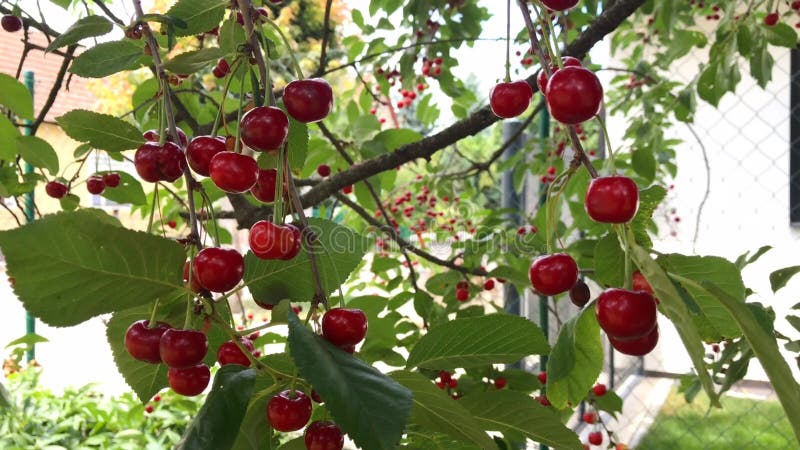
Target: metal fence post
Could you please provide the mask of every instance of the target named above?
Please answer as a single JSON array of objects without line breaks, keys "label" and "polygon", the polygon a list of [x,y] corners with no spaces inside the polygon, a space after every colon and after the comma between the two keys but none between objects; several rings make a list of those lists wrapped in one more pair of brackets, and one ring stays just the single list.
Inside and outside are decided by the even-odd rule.
[{"label": "metal fence post", "polygon": [[[525,189],[523,185],[522,192],[517,192],[514,186],[513,175],[514,170],[505,170],[502,175],[502,207],[520,211],[524,210],[525,205],[524,196]],[[520,315],[521,313],[520,296],[516,289],[508,284],[503,284],[504,308],[509,314]],[[522,122],[509,120],[503,123],[503,141],[505,142],[515,135],[522,126]],[[506,149],[501,159],[506,160],[515,156],[522,149],[523,137],[521,133]],[[518,226],[522,224],[522,215],[518,213],[514,214],[509,214],[509,219],[514,225]]]},{"label": "metal fence post", "polygon": [[[34,222],[35,215],[34,192],[25,194],[25,208],[26,223]],[[34,72],[30,71],[24,71],[24,83],[33,98],[34,92]],[[34,317],[30,313],[26,311],[26,334],[34,334],[36,322]],[[28,347],[25,359],[29,362],[35,359],[35,344],[31,343]],[[23,130],[23,134],[27,136],[32,134],[32,126],[33,122],[25,120]],[[29,174],[34,172],[34,168],[31,164],[26,162],[24,172]]]}]

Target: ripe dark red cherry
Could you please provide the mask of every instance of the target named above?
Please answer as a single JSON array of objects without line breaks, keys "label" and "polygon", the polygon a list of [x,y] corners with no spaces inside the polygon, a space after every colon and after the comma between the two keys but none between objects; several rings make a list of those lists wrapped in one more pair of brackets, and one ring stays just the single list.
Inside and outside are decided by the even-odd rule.
[{"label": "ripe dark red cherry", "polygon": [[310,78],[312,79],[296,80],[291,82],[284,88],[283,98],[288,114],[300,122],[309,123],[321,121],[329,114],[333,106],[333,97],[332,90],[327,81],[321,78]]},{"label": "ripe dark red cherry", "polygon": [[293,396],[288,389],[271,398],[267,407],[267,417],[270,424],[275,430],[286,432],[299,430],[308,423],[312,412],[312,406],[311,401],[307,395],[300,391],[295,391]]},{"label": "ripe dark red cherry", "polygon": [[247,191],[255,185],[258,177],[259,168],[257,162],[252,157],[242,154],[227,151],[223,151],[213,156],[209,165],[209,170],[210,176],[215,185],[224,191],[230,193],[243,193]]},{"label": "ripe dark red cherry", "polygon": [[588,438],[589,443],[593,445],[601,445],[603,441],[603,433],[600,431],[594,431],[589,433]]},{"label": "ripe dark red cherry", "polygon": [[456,289],[456,299],[460,302],[464,302],[468,300],[470,295],[469,289]]},{"label": "ripe dark red cherry", "polygon": [[157,322],[153,328],[149,328],[149,320],[140,320],[130,325],[126,332],[124,340],[124,344],[127,351],[132,357],[138,360],[150,363],[157,364],[162,362],[160,354],[160,340],[163,334],[172,327],[168,324],[161,322]]},{"label": "ripe dark red cherry", "polygon": [[[537,85],[541,93],[545,93],[548,81],[548,77],[544,70],[540,70],[539,74],[537,76]],[[568,56],[564,56],[561,60],[562,60],[562,67],[566,67],[571,66],[581,67],[582,65],[581,61],[576,58]],[[551,64],[550,68],[552,74],[559,70],[558,66]]]},{"label": "ripe dark red cherry", "polygon": [[358,309],[333,308],[323,315],[322,326],[323,336],[330,342],[335,345],[340,347],[356,345],[364,339],[368,327],[367,318],[363,311]]},{"label": "ripe dark red cherry", "polygon": [[257,221],[251,228],[249,235],[249,240],[250,248],[256,256],[262,259],[275,259],[288,260],[293,258],[299,253],[301,246],[301,234],[299,229],[292,224],[276,225],[268,221]]},{"label": "ripe dark red cherry", "polygon": [[191,140],[186,149],[186,158],[190,168],[199,175],[209,176],[209,167],[211,159],[218,153],[226,151],[226,139],[220,136],[215,137],[207,136],[197,136]]},{"label": "ripe dark red cherry", "polygon": [[168,378],[169,386],[177,393],[184,396],[194,396],[203,392],[208,385],[210,380],[210,372],[209,367],[205,364],[199,364],[185,368],[180,368],[170,367],[168,370]]},{"label": "ripe dark red cherry", "polygon": [[652,287],[644,276],[640,271],[636,270],[632,276],[632,289],[635,291],[644,291],[652,295],[654,294]]},{"label": "ripe dark red cherry", "polygon": [[[259,169],[258,177],[255,185],[250,190],[252,195],[261,202],[270,203],[274,202],[277,176],[277,169]],[[284,182],[284,195],[286,192],[286,187]]]},{"label": "ripe dark red cherry", "polygon": [[583,421],[586,423],[590,424],[594,424],[597,420],[597,414],[594,412],[587,412],[583,414]]},{"label": "ripe dark red cherry", "polygon": [[340,429],[335,423],[328,421],[314,421],[305,429],[304,439],[305,445],[307,450],[339,450],[343,449],[344,437]]},{"label": "ripe dark red cherry", "polygon": [[159,348],[162,361],[171,367],[178,368],[184,368],[194,366],[202,362],[207,353],[208,347],[208,343],[206,335],[199,331],[186,329],[171,329],[164,332],[161,338]]},{"label": "ripe dark red cherry", "polygon": [[289,120],[285,113],[279,108],[268,106],[263,106],[254,108],[246,113],[242,118],[240,126],[241,128],[241,138],[245,145],[257,151],[269,151],[279,149],[284,143],[288,135],[289,127]]},{"label": "ripe dark red cherry", "polygon": [[537,378],[541,384],[546,384],[547,382],[547,373],[543,371],[542,371],[537,374]]},{"label": "ripe dark red cherry", "polygon": [[656,325],[657,319],[657,312],[655,300],[651,295],[643,291],[633,291],[622,289],[613,288],[605,291],[598,298],[596,304],[596,315],[600,326],[609,336],[619,340],[630,340],[639,338],[651,332]]},{"label": "ripe dark red cherry", "polygon": [[320,164],[317,169],[317,173],[322,177],[326,177],[330,175],[331,173],[331,167],[325,164]]},{"label": "ripe dark red cherry", "polygon": [[[252,364],[251,363],[247,356],[240,349],[232,339],[220,345],[217,352],[217,359],[220,365],[223,366],[230,364],[236,364],[248,367]],[[251,340],[247,338],[242,338],[241,341],[242,346],[247,350],[252,353],[254,350],[253,344]]]},{"label": "ripe dark red cherry", "polygon": [[607,387],[603,384],[597,384],[591,389],[593,390],[593,394],[598,397],[601,397],[605,395],[607,391]]},{"label": "ripe dark red cherry", "polygon": [[209,247],[200,251],[194,259],[193,268],[194,273],[202,287],[210,291],[219,293],[227,291],[233,288],[241,281],[244,271],[244,260],[241,254],[235,249],[226,249],[215,247]]},{"label": "ripe dark red cherry", "polygon": [[633,340],[619,340],[609,336],[610,343],[616,350],[624,354],[635,356],[643,356],[651,352],[657,345],[659,338],[658,325],[651,332],[644,336]]},{"label": "ripe dark red cherry", "polygon": [[775,12],[768,14],[764,19],[764,24],[767,26],[773,26],[777,24],[779,20],[779,14],[776,12]]},{"label": "ripe dark red cherry", "polygon": [[105,191],[105,184],[102,176],[96,175],[92,175],[87,179],[86,183],[87,189],[91,194],[98,195]]},{"label": "ripe dark red cherry", "polygon": [[582,67],[569,66],[557,71],[550,77],[545,94],[548,109],[553,117],[560,122],[567,124],[576,125],[592,118],[598,113],[603,99],[603,90],[602,85],[596,75],[591,71]]},{"label": "ripe dark red cherry", "polygon": [[0,24],[5,31],[10,32],[15,32],[20,30],[23,25],[22,21],[19,17],[12,15],[4,15],[0,20]]},{"label": "ripe dark red cherry", "polygon": [[570,299],[574,305],[581,308],[587,304],[590,299],[591,295],[590,290],[587,284],[582,280],[578,279],[569,292]]},{"label": "ripe dark red cherry", "polygon": [[503,377],[499,377],[494,380],[494,384],[497,389],[502,389],[506,387],[507,383],[507,379]]},{"label": "ripe dark red cherry", "polygon": [[68,190],[67,185],[60,181],[56,180],[46,183],[45,190],[48,196],[57,199],[63,198],[67,194]]},{"label": "ripe dark red cherry", "polygon": [[[198,280],[196,274],[192,273],[191,285],[190,288],[193,292],[197,292],[200,290],[201,286]],[[183,270],[183,277],[182,277],[184,284],[188,283],[189,281],[190,262],[191,261],[187,260],[184,265]]]},{"label": "ripe dark red cherry", "polygon": [[590,184],[585,197],[585,207],[588,214],[594,221],[602,223],[626,223],[634,217],[638,209],[639,203],[639,189],[632,179],[622,176],[610,176],[593,179]]},{"label": "ripe dark red cherry", "polygon": [[173,182],[179,178],[183,173],[186,163],[184,154],[180,147],[171,142],[165,142],[163,146],[159,146],[157,143],[147,142],[138,148],[134,157],[134,164],[139,175],[144,180],[150,182],[164,181]]},{"label": "ripe dark red cherry", "polygon": [[551,10],[556,11],[564,11],[568,9],[572,8],[578,4],[578,0],[541,0],[542,4]]},{"label": "ripe dark red cherry", "polygon": [[114,172],[108,172],[102,176],[104,182],[107,187],[114,188],[118,187],[121,181],[121,177],[118,173]]},{"label": "ripe dark red cherry", "polygon": [[507,83],[503,82],[499,83],[493,87],[490,93],[490,106],[494,114],[501,118],[512,118],[520,115],[528,108],[533,94],[532,89],[528,83],[522,80]]},{"label": "ripe dark red cherry", "polygon": [[578,278],[578,268],[576,263],[570,255],[563,253],[558,253],[539,257],[531,265],[529,271],[529,278],[535,290],[544,295],[556,295],[568,291],[576,282]]}]

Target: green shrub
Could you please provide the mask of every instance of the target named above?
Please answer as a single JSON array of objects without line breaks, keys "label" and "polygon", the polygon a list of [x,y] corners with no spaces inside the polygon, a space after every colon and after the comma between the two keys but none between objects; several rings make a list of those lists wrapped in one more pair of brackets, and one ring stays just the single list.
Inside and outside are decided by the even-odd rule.
[{"label": "green shrub", "polygon": [[0,401],[0,448],[7,450],[25,449],[68,450],[93,449],[145,449],[149,450],[173,448],[200,406],[203,397],[191,398],[182,397],[170,392],[165,392],[146,405],[154,408],[150,414],[146,412],[145,407],[130,393],[109,397],[99,393],[94,385],[87,385],[80,388],[66,388],[61,396],[39,385],[39,369],[29,369],[9,376],[7,386],[9,404],[6,408]]}]

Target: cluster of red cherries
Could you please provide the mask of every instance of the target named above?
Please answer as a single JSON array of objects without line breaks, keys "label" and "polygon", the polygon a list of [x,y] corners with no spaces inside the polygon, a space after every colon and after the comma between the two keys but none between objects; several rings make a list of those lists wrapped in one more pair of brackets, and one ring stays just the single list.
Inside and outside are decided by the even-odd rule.
[{"label": "cluster of red cherries", "polygon": [[[88,177],[86,181],[87,191],[92,194],[97,195],[102,194],[106,188],[115,188],[119,186],[121,182],[121,176],[115,172],[110,172],[103,174],[94,174]],[[46,193],[50,198],[60,199],[66,196],[69,191],[69,185],[59,178],[46,183],[45,188]]]}]

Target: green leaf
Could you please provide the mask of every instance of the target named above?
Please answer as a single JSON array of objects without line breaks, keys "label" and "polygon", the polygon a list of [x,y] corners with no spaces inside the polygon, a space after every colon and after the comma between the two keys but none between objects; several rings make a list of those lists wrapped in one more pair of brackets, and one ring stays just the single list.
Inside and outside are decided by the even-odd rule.
[{"label": "green leaf", "polygon": [[607,412],[616,418],[617,413],[621,413],[623,409],[623,400],[613,391],[608,390],[603,396],[597,397],[594,400],[596,409]]},{"label": "green leaf", "polygon": [[215,65],[225,54],[219,47],[211,47],[182,53],[165,62],[164,66],[168,70],[174,73],[181,74],[192,74],[200,71],[209,66]]},{"label": "green leaf", "polygon": [[211,30],[219,25],[224,16],[226,7],[231,3],[226,0],[178,0],[167,12],[166,14],[182,20],[186,23],[186,28],[175,28],[175,34],[179,37],[200,34]]},{"label": "green leaf", "polygon": [[793,267],[788,267],[777,270],[771,273],[769,277],[772,290],[775,292],[786,286],[793,276],[800,272],[800,266],[791,266]]},{"label": "green leaf", "polygon": [[245,416],[250,398],[251,398],[256,377],[256,370],[233,364],[222,367],[215,375],[213,386],[205,402],[195,418],[190,424],[176,448],[180,450],[208,449],[225,450],[232,448],[239,431],[240,425]]},{"label": "green leaf", "polygon": [[562,409],[569,403],[576,405],[585,397],[586,393],[596,381],[602,369],[603,363],[603,349],[600,337],[600,330],[593,307],[587,307],[578,315],[565,322],[561,328],[547,364],[547,396],[553,406],[558,409]]},{"label": "green leaf", "polygon": [[220,28],[218,41],[221,49],[227,54],[231,54],[236,53],[239,46],[245,43],[246,39],[244,28],[236,21],[235,17],[232,17],[225,21]]},{"label": "green leaf", "polygon": [[85,110],[73,110],[55,119],[58,123],[69,136],[78,142],[86,142],[98,149],[115,152],[137,148],[144,143],[141,132],[131,124],[113,116]]},{"label": "green leaf", "polygon": [[780,22],[773,26],[762,25],[761,28],[768,42],[773,45],[790,48],[796,47],[798,38],[797,34],[794,28],[788,24],[783,22]]},{"label": "green leaf", "polygon": [[307,450],[303,436],[297,438],[289,440],[280,446],[277,450]]},{"label": "green leaf", "polygon": [[655,178],[657,165],[656,159],[652,148],[639,147],[632,151],[632,166],[635,172],[646,180],[648,185]]},{"label": "green leaf", "polygon": [[[732,297],[744,302],[745,298],[745,289],[739,269],[732,263],[720,257],[713,257],[687,256],[675,254],[670,254],[658,258],[658,263],[669,273],[698,282],[710,281],[725,289]],[[741,331],[725,309],[714,297],[690,284],[678,281],[689,293],[708,319],[708,325],[713,334],[703,336],[705,340],[718,341],[721,337],[728,338],[733,338],[741,336]]]},{"label": "green leaf", "polygon": [[652,217],[659,204],[666,198],[667,190],[660,186],[654,185],[640,191],[639,196],[639,208],[636,215],[632,221],[631,226],[636,242],[648,248],[652,248],[652,242],[647,231],[649,226],[652,222]]},{"label": "green leaf", "polygon": [[511,364],[530,354],[548,354],[549,346],[541,329],[525,318],[506,314],[492,314],[478,317],[459,319],[444,323],[431,329],[412,349],[408,358],[407,367],[420,367],[432,369],[447,369],[459,367],[467,368],[491,364]]},{"label": "green leaf", "polygon": [[289,163],[291,168],[298,169],[303,168],[308,150],[309,137],[308,126],[304,123],[300,122],[289,116],[290,125],[287,143],[287,147]]},{"label": "green leaf", "polygon": [[800,385],[795,381],[792,372],[780,350],[772,331],[764,328],[747,305],[729,294],[727,290],[716,285],[711,281],[702,281],[702,286],[718,299],[741,328],[744,335],[765,371],[792,426],[798,441],[800,441]]},{"label": "green leaf", "polygon": [[[98,210],[83,210],[72,212],[55,214],[16,229],[0,232],[0,247],[7,260],[8,273],[16,280],[15,292],[29,311],[50,325],[59,326],[75,325],[99,314],[121,310],[152,302],[157,298],[172,295],[182,289],[182,271],[185,255],[183,247],[171,240],[113,225],[115,219]],[[113,290],[113,301],[106,295]]]},{"label": "green leaf", "polygon": [[403,128],[397,129],[392,129],[382,131],[372,139],[383,144],[387,152],[391,152],[402,146],[421,140],[422,136],[419,132],[412,130]]},{"label": "green leaf", "polygon": [[[115,171],[120,177],[120,182],[119,186],[112,188],[107,187],[100,195],[119,204],[143,205],[147,203],[147,198],[142,187],[141,182],[131,175],[126,172],[120,171]],[[110,171],[101,171],[97,174],[102,175]]]},{"label": "green leaf", "polygon": [[400,371],[390,374],[394,379],[413,392],[413,404],[410,421],[426,429],[447,434],[459,440],[477,445],[484,449],[493,449],[497,447],[471,415],[460,403],[456,402],[442,390],[438,389],[429,379],[417,373],[405,371]]},{"label": "green leaf", "polygon": [[34,118],[32,95],[25,85],[6,73],[0,73],[0,104],[6,107],[12,111],[19,117],[23,119],[33,120]]},{"label": "green leaf", "polygon": [[73,74],[87,78],[102,78],[123,71],[137,69],[140,65],[139,61],[143,55],[143,49],[128,40],[115,41],[102,43],[82,53],[74,60],[70,69]]},{"label": "green leaf", "polygon": [[550,409],[543,406],[530,396],[521,392],[509,390],[495,390],[468,395],[458,400],[461,405],[468,410],[486,431],[498,431],[504,433],[519,433],[532,440],[557,449],[569,449],[582,450],[583,446],[575,433],[562,424],[558,416]]},{"label": "green leaf", "polygon": [[260,450],[273,448],[269,446],[269,438],[271,434],[268,422],[265,422],[264,416],[268,403],[280,386],[279,384],[273,384],[272,376],[268,374],[257,375],[253,388],[254,393],[248,403],[247,410],[239,428],[239,433],[232,447],[233,450]]},{"label": "green leaf", "polygon": [[10,394],[4,385],[0,382],[0,410],[7,409],[11,408],[13,405],[12,400]]},{"label": "green leaf", "polygon": [[720,407],[719,397],[714,388],[713,382],[707,370],[705,360],[705,350],[701,336],[692,319],[692,314],[675,287],[662,268],[651,258],[648,250],[638,245],[632,245],[631,250],[631,256],[635,264],[646,278],[655,292],[655,296],[660,299],[660,309],[674,324],[683,342],[696,369],[701,385],[709,397],[711,406]]},{"label": "green leaf", "polygon": [[7,349],[15,346],[24,345],[29,347],[34,345],[38,343],[44,343],[49,342],[49,340],[35,333],[29,333],[25,335],[8,343],[5,347]]},{"label": "green leaf", "polygon": [[772,73],[774,62],[774,60],[767,47],[763,46],[755,49],[750,59],[750,73],[753,78],[757,80],[758,84],[762,89],[766,87],[769,82],[772,78]]},{"label": "green leaf", "polygon": [[[306,251],[302,250],[293,260],[262,260],[249,252],[245,257],[245,271],[244,280],[255,300],[275,305],[282,299],[290,299],[294,301],[310,301],[315,293],[314,283]],[[351,273],[362,260],[368,246],[366,239],[346,227],[324,219],[310,218],[309,225],[318,238],[316,259],[326,293],[332,292],[345,282]]]},{"label": "green leaf", "polygon": [[[0,115],[0,159],[7,161],[12,160],[16,158],[16,138],[20,135],[17,127],[4,115]],[[2,90],[0,90],[0,95],[2,95]]]},{"label": "green leaf", "polygon": [[19,155],[27,162],[35,167],[47,169],[51,175],[57,175],[59,170],[59,163],[58,156],[54,148],[45,140],[35,136],[18,136],[16,140],[16,145]]},{"label": "green leaf", "polygon": [[593,277],[597,282],[605,286],[622,287],[625,281],[625,255],[622,249],[617,234],[612,232],[597,241],[594,252],[594,262],[595,271]]},{"label": "green leaf", "polygon": [[409,390],[360,360],[334,346],[305,327],[294,313],[289,313],[289,349],[301,376],[307,379],[324,400],[335,421],[360,447],[375,450],[396,449],[408,420],[412,405],[412,396]]},{"label": "green leaf", "polygon": [[72,25],[63,33],[54,39],[46,49],[49,52],[59,48],[71,45],[76,44],[83,39],[91,37],[102,36],[112,31],[113,25],[110,21],[99,15],[90,15],[82,18]]}]

